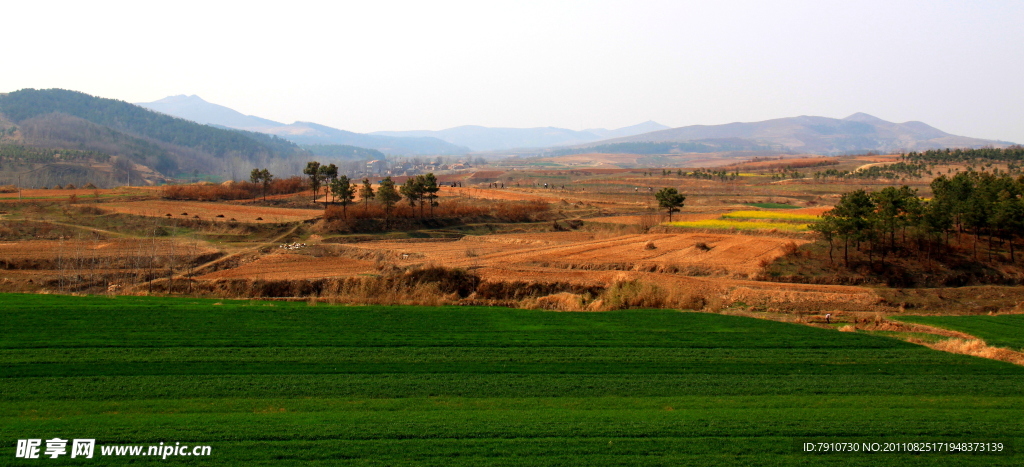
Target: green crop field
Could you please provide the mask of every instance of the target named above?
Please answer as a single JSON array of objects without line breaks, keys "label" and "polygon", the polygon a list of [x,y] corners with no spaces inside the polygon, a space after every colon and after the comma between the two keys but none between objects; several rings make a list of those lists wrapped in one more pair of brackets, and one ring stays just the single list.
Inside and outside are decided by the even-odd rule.
[{"label": "green crop field", "polygon": [[[0,295],[0,463],[10,465],[179,465],[699,465],[1021,465],[1024,455],[934,454],[804,454],[796,443],[811,441],[848,442],[995,441],[1024,450],[1024,368],[1001,362],[943,353],[889,338],[738,317],[660,310],[595,313],[565,313],[473,307],[349,307],[280,302],[223,301],[175,298]],[[180,444],[211,446],[210,457],[121,457],[97,455],[92,459],[15,459],[17,439],[95,438],[98,446]]]},{"label": "green crop field", "polygon": [[966,333],[983,339],[990,345],[1001,347],[1006,347],[1018,350],[1024,349],[1024,315],[1000,315],[994,316],[976,315],[974,316],[902,316],[897,319],[904,321],[934,326]]},{"label": "green crop field", "polygon": [[745,203],[745,205],[767,209],[797,209],[801,207],[788,204],[776,203]]}]

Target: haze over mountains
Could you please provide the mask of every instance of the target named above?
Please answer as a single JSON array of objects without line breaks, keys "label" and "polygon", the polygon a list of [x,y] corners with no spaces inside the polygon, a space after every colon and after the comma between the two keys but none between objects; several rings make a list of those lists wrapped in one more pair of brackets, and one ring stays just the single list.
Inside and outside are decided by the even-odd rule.
[{"label": "haze over mountains", "polygon": [[227,107],[207,102],[198,96],[177,95],[152,102],[135,104],[142,107],[169,115],[209,125],[276,135],[298,144],[323,145],[346,145],[378,150],[384,153],[408,155],[453,155],[468,153],[470,149],[430,137],[398,138],[389,136],[361,134],[333,128],[309,122],[298,122],[286,124],[258,117],[245,115]]},{"label": "haze over mountains", "polygon": [[[127,179],[130,171],[145,167],[172,179],[198,172],[239,180],[253,167],[269,167],[277,174],[300,174],[302,165],[313,158],[350,163],[393,155],[462,155],[475,149],[497,155],[513,154],[558,157],[587,153],[653,155],[705,154],[715,160],[740,159],[767,153],[797,153],[836,154],[872,151],[891,152],[953,147],[1006,147],[1013,143],[952,135],[921,122],[892,123],[860,112],[843,119],[807,116],[720,125],[698,125],[667,129],[654,121],[616,130],[595,129],[579,131],[551,127],[518,129],[465,126],[440,131],[356,133],[307,122],[285,124],[237,112],[192,96],[177,96],[145,105],[159,112],[131,104],[72,91],[26,89],[0,95],[0,144],[15,163],[5,163],[0,172],[38,170],[40,174],[61,172],[66,180],[103,181],[103,177]],[[646,157],[649,166],[677,166],[682,162]],[[91,162],[72,162],[69,158]]]},{"label": "haze over mountains", "polygon": [[470,125],[456,127],[438,131],[423,130],[419,131],[381,131],[370,134],[403,137],[433,137],[455,144],[468,147],[476,151],[496,151],[523,148],[540,148],[580,144],[618,137],[626,137],[671,128],[652,121],[614,130],[600,129],[592,129],[577,131],[554,127],[526,128],[493,128]]},{"label": "haze over mountains", "polygon": [[[867,151],[892,152],[954,147],[1008,146],[1014,143],[952,135],[918,121],[893,123],[860,112],[843,119],[812,116],[789,117],[756,122],[703,125],[670,128],[652,121],[614,130],[590,129],[581,131],[552,127],[526,128],[493,128],[470,125],[435,131],[381,131],[368,134],[355,133],[309,122],[282,123],[243,114],[223,106],[207,102],[196,96],[179,95],[139,105],[156,111],[206,124],[271,134],[302,144],[341,144],[374,149],[386,153],[405,155],[447,155],[471,152],[498,152],[515,150],[519,153],[581,152],[592,148],[603,152],[638,151],[637,146],[622,143],[687,143],[668,147],[674,152],[698,152],[764,150],[786,153],[812,153],[830,155]],[[651,145],[649,150],[663,150],[666,145]]]},{"label": "haze over mountains", "polygon": [[696,125],[658,131],[603,141],[604,146],[622,143],[695,143],[727,139],[748,141],[779,151],[832,155],[837,154],[869,151],[888,152],[911,151],[952,147],[979,147],[986,146],[1005,147],[1014,143],[952,135],[918,121],[894,123],[863,113],[856,113],[843,119],[811,116],[802,116],[747,123],[734,123],[719,125]]},{"label": "haze over mountains", "polygon": [[614,130],[594,129],[579,131],[552,127],[534,128],[492,128],[468,125],[437,131],[382,131],[365,134],[350,132],[310,122],[298,122],[286,124],[254,116],[245,115],[227,107],[208,102],[197,96],[178,95],[138,105],[155,111],[209,125],[273,134],[300,144],[341,144],[374,149],[386,153],[409,155],[440,155],[463,154],[473,151],[496,151],[520,148],[538,148],[586,143],[609,138],[630,136],[670,128],[652,121]]}]

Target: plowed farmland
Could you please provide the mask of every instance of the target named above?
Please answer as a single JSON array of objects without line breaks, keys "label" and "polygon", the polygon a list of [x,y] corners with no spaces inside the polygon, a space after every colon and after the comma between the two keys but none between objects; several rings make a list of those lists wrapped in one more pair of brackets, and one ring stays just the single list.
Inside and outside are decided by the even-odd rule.
[{"label": "plowed farmland", "polygon": [[98,240],[40,240],[13,242],[0,242],[0,257],[8,264],[37,261],[47,263],[53,263],[61,260],[68,261],[79,259],[115,261],[126,261],[131,258],[141,256],[149,257],[154,256],[164,257],[169,256],[177,256],[181,257],[203,255],[217,252],[214,248],[174,240],[158,239],[118,239]]},{"label": "plowed farmland", "polygon": [[144,201],[102,204],[102,208],[116,212],[151,217],[168,217],[182,219],[192,219],[196,216],[202,220],[229,221],[234,218],[237,222],[253,223],[280,223],[295,222],[318,218],[323,215],[323,211],[316,209],[297,209],[209,202],[187,201],[155,201]]},{"label": "plowed farmland", "polygon": [[[478,264],[483,266],[512,265],[540,266],[567,269],[607,269],[649,271],[675,271],[693,267],[728,273],[748,274],[757,271],[760,261],[773,259],[782,253],[781,247],[794,240],[765,237],[748,237],[733,235],[694,234],[652,234],[620,236],[608,239],[594,239],[566,241],[555,236],[548,238],[525,238],[514,236],[481,237],[452,243],[452,250],[436,253],[452,265]],[[458,258],[459,249],[496,242],[506,246],[500,251],[473,257]]]},{"label": "plowed farmland", "polygon": [[342,257],[313,258],[306,255],[284,253],[267,255],[254,261],[245,263],[235,268],[213,272],[199,277],[200,280],[235,279],[287,280],[300,278],[305,279],[313,279],[347,277],[374,272],[374,262]]}]

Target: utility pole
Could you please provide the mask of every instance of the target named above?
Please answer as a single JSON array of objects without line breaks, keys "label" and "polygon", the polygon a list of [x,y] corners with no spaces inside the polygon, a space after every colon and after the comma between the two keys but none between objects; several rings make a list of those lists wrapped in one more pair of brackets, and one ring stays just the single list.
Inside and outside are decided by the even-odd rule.
[{"label": "utility pole", "polygon": [[19,198],[19,202],[22,198],[21,185],[21,175],[19,172],[18,177],[18,186]]}]

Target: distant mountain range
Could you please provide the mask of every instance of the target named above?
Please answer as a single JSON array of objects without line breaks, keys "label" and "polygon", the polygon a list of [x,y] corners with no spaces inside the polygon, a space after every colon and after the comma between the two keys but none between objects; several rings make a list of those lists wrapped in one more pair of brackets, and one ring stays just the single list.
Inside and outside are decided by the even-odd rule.
[{"label": "distant mountain range", "polygon": [[614,130],[600,129],[592,129],[577,131],[554,127],[526,128],[494,128],[479,126],[461,126],[438,131],[387,131],[375,132],[370,134],[398,137],[433,137],[450,143],[468,147],[475,151],[497,151],[524,148],[540,148],[588,143],[611,138],[632,136],[670,128],[652,121]]},{"label": "distant mountain range", "polygon": [[177,95],[152,102],[135,104],[151,110],[209,125],[263,133],[275,135],[299,144],[314,145],[345,145],[377,150],[386,154],[413,155],[458,155],[470,152],[469,148],[453,144],[433,137],[395,137],[391,136],[355,133],[309,122],[298,122],[286,124],[258,117],[245,115],[227,107],[207,102],[198,96]]},{"label": "distant mountain range", "polygon": [[[602,141],[600,145],[611,146],[627,143],[684,143],[697,144],[708,142],[714,145],[716,141],[731,140],[734,144],[743,141],[777,151],[831,155],[869,151],[888,152],[911,151],[951,147],[974,148],[986,146],[1003,147],[1014,144],[1009,142],[966,137],[949,134],[921,122],[892,123],[864,113],[857,113],[843,119],[809,116],[782,118],[759,122],[716,125],[697,125],[663,130]],[[589,145],[580,145],[578,149],[586,149]]]},{"label": "distant mountain range", "polygon": [[807,116],[720,125],[699,125],[668,129],[653,121],[615,130],[594,129],[578,131],[550,127],[525,129],[464,126],[439,131],[356,133],[307,122],[285,124],[239,113],[192,96],[177,96],[141,106],[73,91],[25,89],[0,95],[0,145],[5,157],[0,173],[38,173],[39,183],[83,181],[110,183],[138,176],[159,183],[157,173],[169,178],[187,178],[183,174],[203,173],[237,180],[247,178],[252,167],[267,167],[275,174],[298,174],[308,159],[332,160],[364,168],[360,161],[391,155],[455,155],[475,150],[503,154],[566,156],[585,153],[656,155],[703,154],[715,160],[748,157],[752,154],[781,153],[841,154],[871,151],[890,152],[952,147],[1005,147],[1014,143],[952,135],[920,122],[892,123],[860,112],[843,119]]},{"label": "distant mountain range", "polygon": [[[651,153],[666,150],[674,153],[738,151],[763,151],[786,153],[809,153],[829,155],[871,151],[886,152],[909,151],[951,147],[1007,146],[1014,143],[952,135],[920,122],[892,123],[864,113],[857,113],[843,119],[809,116],[782,118],[758,122],[691,126],[671,128],[652,121],[617,129],[590,129],[579,131],[554,127],[524,128],[495,128],[469,125],[434,131],[382,131],[365,134],[350,132],[308,122],[285,124],[242,114],[229,108],[207,102],[196,96],[180,95],[138,105],[164,113],[212,125],[272,134],[303,145],[346,145],[378,150],[384,153],[407,155],[439,155],[462,154],[472,151],[498,153],[508,151],[520,154],[563,154],[584,152],[591,149],[602,152],[634,152]],[[659,143],[641,146],[626,143]]]},{"label": "distant mountain range", "polygon": [[670,128],[652,121],[614,130],[594,129],[579,131],[553,127],[531,128],[492,128],[480,126],[463,126],[437,131],[383,131],[363,134],[346,131],[310,122],[298,122],[286,124],[258,117],[245,115],[230,108],[208,102],[197,96],[178,95],[138,105],[155,111],[209,125],[273,134],[300,144],[313,145],[339,144],[374,149],[386,153],[406,155],[440,155],[463,154],[473,151],[498,151],[519,148],[539,148],[587,143],[610,138],[625,137]]}]

